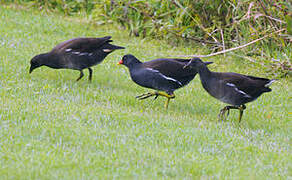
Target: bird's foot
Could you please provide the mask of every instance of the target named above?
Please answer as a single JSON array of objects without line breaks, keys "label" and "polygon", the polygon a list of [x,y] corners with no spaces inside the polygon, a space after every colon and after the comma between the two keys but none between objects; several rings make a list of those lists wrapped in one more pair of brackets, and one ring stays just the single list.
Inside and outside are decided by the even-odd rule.
[{"label": "bird's foot", "polygon": [[[220,110],[220,112],[218,116],[219,121],[222,120],[222,121],[226,119],[227,116],[228,118],[230,111],[230,109],[239,109],[239,107],[235,106],[225,106],[224,108]],[[225,113],[227,112],[227,114],[225,117]]]},{"label": "bird's foot", "polygon": [[157,92],[149,92],[135,97],[140,100],[146,99],[150,97],[155,96],[154,99],[154,100],[158,98],[158,96],[163,96],[171,99],[176,97],[175,96],[174,94],[168,94],[164,92],[160,92],[156,91]]},{"label": "bird's foot", "polygon": [[143,94],[135,97],[139,100],[141,100],[146,99],[152,96],[155,96],[154,100],[155,99],[160,95],[155,94],[157,93],[152,93],[148,92],[148,93]]},{"label": "bird's foot", "polygon": [[[220,110],[220,112],[218,116],[220,122],[221,119],[222,121],[226,119],[227,116],[228,118],[229,112],[230,114],[230,109],[238,109],[240,112],[239,117],[239,121],[240,123],[243,113],[244,109],[246,109],[246,106],[245,105],[242,105],[238,106],[227,106]],[[225,114],[227,111],[227,115],[226,117]]]},{"label": "bird's foot", "polygon": [[157,92],[149,92],[135,97],[139,100],[142,100],[148,98],[152,96],[156,96],[154,98],[154,100],[158,98],[158,96],[163,96],[167,98],[167,99],[164,106],[167,110],[168,106],[170,99],[176,98],[175,97],[175,95],[174,94],[170,94],[163,92],[155,91]]},{"label": "bird's foot", "polygon": [[218,115],[219,122],[221,120],[222,121],[226,119],[226,118],[225,114],[227,110],[227,117],[229,114],[230,108],[229,110],[228,106],[227,106],[225,107],[222,109],[221,109],[219,114]]}]

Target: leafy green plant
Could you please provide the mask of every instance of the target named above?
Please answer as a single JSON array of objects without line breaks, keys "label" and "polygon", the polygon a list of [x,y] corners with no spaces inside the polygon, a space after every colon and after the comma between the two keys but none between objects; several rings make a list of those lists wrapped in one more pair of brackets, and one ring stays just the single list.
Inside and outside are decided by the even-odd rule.
[{"label": "leafy green plant", "polygon": [[[91,0],[55,0],[51,1],[45,0],[13,0],[8,2],[28,3],[40,8],[59,11],[68,15],[72,15],[81,12],[85,12],[92,23],[97,25],[108,23],[116,22],[129,31],[129,35],[138,36],[143,38],[148,37],[159,39],[165,39],[175,45],[179,42],[186,42],[192,44],[195,42],[208,46],[211,52],[221,51],[232,47],[236,47],[247,43],[271,33],[283,29],[280,33],[274,34],[240,51],[242,55],[247,56],[263,61],[268,59],[267,65],[273,68],[270,64],[274,64],[273,59],[277,59],[272,52],[278,52],[283,55],[276,61],[281,64],[287,64],[288,68],[284,68],[283,72],[279,73],[289,74],[292,54],[291,53],[292,32],[291,28],[292,20],[292,3],[288,0],[271,1],[263,0],[256,1],[250,0],[241,1],[227,0],[149,0],[101,0],[97,1]],[[276,67],[276,71],[281,70]]]}]

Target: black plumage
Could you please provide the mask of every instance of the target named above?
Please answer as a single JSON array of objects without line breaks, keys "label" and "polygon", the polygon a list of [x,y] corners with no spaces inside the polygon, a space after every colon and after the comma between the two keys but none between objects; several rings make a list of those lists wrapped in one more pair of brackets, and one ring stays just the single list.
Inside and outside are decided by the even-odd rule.
[{"label": "black plumage", "polygon": [[239,118],[239,123],[242,117],[243,111],[246,107],[245,104],[252,101],[256,100],[260,95],[266,92],[270,92],[271,90],[269,87],[275,80],[239,74],[230,72],[226,73],[218,72],[211,72],[201,59],[197,59],[189,62],[186,66],[193,68],[198,71],[201,81],[203,87],[210,95],[223,102],[233,106],[226,106],[221,110],[219,116],[221,120],[227,110],[229,115],[229,109],[239,109],[240,113]]},{"label": "black plumage", "polygon": [[88,67],[89,73],[89,79],[91,82],[92,76],[92,71],[91,67],[98,64],[102,62],[106,56],[112,52],[117,49],[124,49],[124,47],[114,45],[109,43],[113,41],[111,40],[111,36],[107,36],[102,38],[76,38],[68,40],[59,44],[55,47],[48,53],[40,54],[32,58],[31,61],[30,73],[35,69],[41,66],[47,66],[51,68],[58,69],[71,69],[80,71],[80,75],[77,81],[81,79],[84,75],[82,70]]},{"label": "black plumage", "polygon": [[[122,64],[129,68],[131,78],[134,82],[143,87],[150,88],[157,91],[153,93],[147,93],[136,97],[139,99],[145,99],[152,96],[158,97],[159,96],[163,96],[167,98],[165,106],[167,108],[170,99],[175,97],[174,92],[177,89],[182,87],[186,85],[194,78],[197,73],[197,71],[191,68],[183,68],[191,59],[157,59],[143,63],[134,56],[130,54],[123,57],[119,64]],[[209,64],[212,62],[205,62],[205,64]]]}]

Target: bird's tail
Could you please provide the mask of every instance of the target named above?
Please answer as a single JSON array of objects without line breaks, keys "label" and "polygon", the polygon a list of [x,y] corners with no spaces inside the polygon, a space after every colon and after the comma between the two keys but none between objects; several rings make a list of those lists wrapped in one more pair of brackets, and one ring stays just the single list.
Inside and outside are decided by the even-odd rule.
[{"label": "bird's tail", "polygon": [[276,81],[277,81],[277,79],[274,79],[270,80],[266,85],[265,83],[265,87],[269,87],[270,85]]},{"label": "bird's tail", "polygon": [[125,47],[115,45],[111,44],[107,44],[110,45],[106,48],[114,50],[119,49],[125,49]]},{"label": "bird's tail", "polygon": [[115,45],[111,44],[107,44],[103,46],[102,45],[102,50],[105,52],[109,53],[115,51],[113,50],[121,49],[125,49],[125,47]]}]

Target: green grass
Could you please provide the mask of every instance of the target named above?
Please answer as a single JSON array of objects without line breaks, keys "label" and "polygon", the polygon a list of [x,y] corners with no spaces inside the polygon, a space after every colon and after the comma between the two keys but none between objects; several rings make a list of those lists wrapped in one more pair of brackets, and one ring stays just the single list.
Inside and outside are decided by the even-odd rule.
[{"label": "green grass", "polygon": [[[140,102],[133,97],[149,90],[138,86],[131,81],[127,68],[115,65],[124,54],[131,53],[143,61],[182,54],[202,54],[207,51],[202,47],[175,47],[163,41],[128,37],[125,31],[114,25],[100,26],[92,26],[83,21],[81,17],[66,18],[61,15],[49,15],[31,10],[17,9],[0,6],[0,173],[0,179],[95,179],[99,178],[140,179],[182,178],[191,179],[201,178],[236,179],[292,179],[291,129],[292,94],[291,79],[281,79],[271,86],[273,91],[265,94],[255,101],[248,104],[241,124],[237,123],[238,112],[233,110],[225,123],[217,123],[217,114],[224,104],[209,96],[201,86],[198,76],[186,87],[176,91],[176,98],[171,101],[167,112],[163,107],[165,99],[160,97],[155,101],[149,99]],[[94,74],[92,84],[87,81],[88,71],[82,80],[75,82],[80,72],[71,70],[56,70],[45,67],[38,68],[32,74],[28,73],[30,60],[34,55],[48,51],[58,43],[74,37],[87,36],[101,37],[112,34],[115,44],[127,47],[127,49],[114,52],[107,57],[103,63],[93,68]],[[228,56],[217,56],[204,60],[216,62],[209,67],[216,71],[230,71],[259,76],[265,76],[265,72],[259,67],[244,60]]]}]

